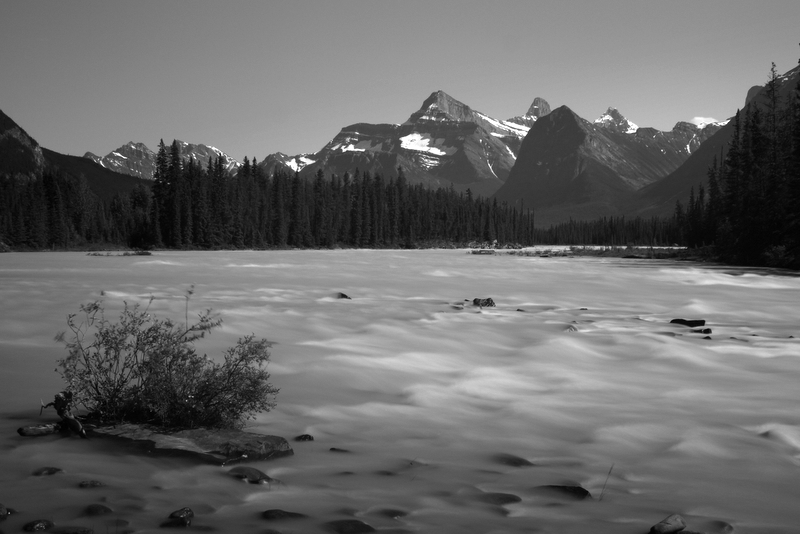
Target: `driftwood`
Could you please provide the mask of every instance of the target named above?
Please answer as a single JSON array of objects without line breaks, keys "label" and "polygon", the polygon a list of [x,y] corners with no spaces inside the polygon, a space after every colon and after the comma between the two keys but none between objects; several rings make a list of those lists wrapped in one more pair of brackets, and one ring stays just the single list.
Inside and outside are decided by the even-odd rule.
[{"label": "driftwood", "polygon": [[42,401],[40,412],[40,416],[45,408],[54,407],[57,413],[63,420],[59,423],[53,423],[34,425],[19,428],[17,431],[22,436],[37,436],[48,435],[64,431],[71,431],[76,433],[82,438],[87,438],[86,432],[82,425],[71,411],[73,400],[72,392],[64,391],[55,395],[54,401],[45,405]]},{"label": "driftwood", "polygon": [[87,438],[86,432],[80,422],[72,415],[71,410],[73,400],[72,392],[68,391],[64,391],[55,395],[54,401],[46,405],[42,404],[40,411],[40,415],[44,408],[52,406],[56,409],[57,414],[61,417],[64,425],[71,430],[76,433],[82,438]]}]

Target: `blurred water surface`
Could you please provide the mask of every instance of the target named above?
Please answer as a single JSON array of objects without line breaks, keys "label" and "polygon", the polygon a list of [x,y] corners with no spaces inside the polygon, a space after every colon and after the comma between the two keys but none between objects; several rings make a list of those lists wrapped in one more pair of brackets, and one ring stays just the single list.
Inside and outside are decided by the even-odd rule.
[{"label": "blurred water surface", "polygon": [[[76,253],[0,254],[0,467],[0,503],[20,510],[6,525],[42,517],[63,524],[91,525],[98,532],[115,532],[117,517],[137,531],[155,530],[168,513],[186,505],[196,510],[195,524],[226,531],[322,532],[326,521],[354,517],[386,532],[481,532],[638,533],[672,513],[681,513],[692,529],[713,532],[727,522],[739,532],[795,532],[800,519],[800,278],[779,272],[738,270],[685,263],[622,259],[469,255],[462,250],[388,251],[155,252],[151,257],[99,257]],[[223,327],[197,346],[214,358],[239,337],[251,333],[273,340],[271,380],[280,390],[277,409],[253,419],[249,430],[291,438],[308,432],[315,441],[294,444],[294,457],[251,464],[284,483],[271,487],[246,485],[227,476],[225,468],[192,464],[181,460],[132,456],[101,440],[17,437],[16,426],[54,419],[53,412],[39,418],[39,405],[63,387],[55,363],[66,352],[53,338],[80,304],[101,299],[113,319],[125,303],[148,303],[153,313],[183,321],[186,290],[194,284],[190,314],[212,307],[224,319]],[[541,494],[536,485],[581,484],[593,498],[575,502]],[[275,508],[304,513],[309,518],[273,524],[262,519],[259,512]],[[711,338],[668,322],[677,318],[706,319]],[[101,500],[115,511],[101,518],[81,517],[83,507]],[[65,473],[45,478],[30,475],[44,465],[60,467]],[[534,466],[515,467],[498,459],[502,453],[529,460]],[[78,481],[101,480],[108,486],[97,490],[76,489]],[[470,304],[475,297],[491,297],[498,307],[481,309]],[[520,501],[503,505],[493,493],[516,494]]]}]

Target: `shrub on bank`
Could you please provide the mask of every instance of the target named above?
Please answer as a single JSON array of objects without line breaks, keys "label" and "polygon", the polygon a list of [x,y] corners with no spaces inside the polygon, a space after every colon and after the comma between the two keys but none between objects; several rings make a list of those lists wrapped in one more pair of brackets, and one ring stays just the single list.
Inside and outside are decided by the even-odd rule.
[{"label": "shrub on bank", "polygon": [[139,306],[126,304],[117,322],[106,319],[101,301],[80,306],[80,314],[69,314],[67,321],[70,334],[60,333],[56,339],[64,342],[69,354],[58,362],[60,373],[76,403],[85,407],[92,418],[104,423],[130,422],[152,424],[167,428],[240,428],[257,413],[273,409],[278,391],[269,381],[270,375],[266,369],[269,360],[271,343],[264,339],[256,339],[254,335],[245,336],[224,352],[224,363],[218,363],[196,352],[194,343],[223,322],[207,310],[192,324],[182,325],[167,319],[160,319]]}]

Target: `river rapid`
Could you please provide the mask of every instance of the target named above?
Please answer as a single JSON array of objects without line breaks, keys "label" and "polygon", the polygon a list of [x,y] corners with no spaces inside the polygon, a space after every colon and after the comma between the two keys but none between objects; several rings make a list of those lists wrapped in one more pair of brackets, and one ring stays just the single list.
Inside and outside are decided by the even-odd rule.
[{"label": "river rapid", "polygon": [[[687,263],[626,259],[471,255],[462,250],[388,251],[329,251],[155,252],[151,257],[89,256],[84,253],[14,253],[0,254],[0,503],[19,511],[0,524],[2,531],[15,532],[31,519],[50,519],[58,525],[84,525],[97,533],[154,532],[171,511],[189,505],[196,513],[192,529],[226,532],[325,532],[327,521],[356,518],[383,532],[460,533],[642,533],[671,513],[681,513],[691,531],[796,534],[800,520],[800,278],[779,272],[738,270]],[[227,468],[168,458],[136,455],[102,439],[17,436],[16,427],[57,419],[52,409],[39,416],[40,398],[47,402],[64,386],[54,367],[66,350],[53,339],[80,304],[102,299],[108,317],[115,318],[125,302],[146,304],[152,295],[151,312],[183,321],[186,290],[194,283],[190,314],[212,307],[225,323],[197,346],[214,358],[247,333],[272,340],[271,382],[280,389],[277,408],[252,420],[248,430],[287,437],[295,456],[251,464],[282,483],[252,486],[227,476]],[[537,485],[582,485],[593,497],[578,502],[539,492]],[[307,518],[269,523],[259,515],[268,508],[303,513]],[[668,322],[674,318],[706,319],[711,337]],[[82,516],[85,506],[102,502],[114,512],[102,517]],[[44,465],[62,468],[64,473],[38,478],[31,473]],[[470,305],[475,297],[491,297],[498,306],[484,309]],[[503,454],[528,460],[533,466],[510,466]],[[104,488],[78,489],[82,480],[101,480]],[[514,494],[520,501],[505,503],[493,493]],[[301,433],[315,436],[312,442],[292,442]]]}]

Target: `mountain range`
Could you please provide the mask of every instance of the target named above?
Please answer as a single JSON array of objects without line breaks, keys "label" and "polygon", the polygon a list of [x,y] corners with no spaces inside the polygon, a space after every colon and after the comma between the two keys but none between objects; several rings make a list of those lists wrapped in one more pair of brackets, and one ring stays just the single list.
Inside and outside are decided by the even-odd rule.
[{"label": "mountain range", "polygon": [[612,108],[592,123],[581,118],[566,106],[561,106],[532,126],[522,145],[517,161],[508,178],[494,195],[499,200],[535,209],[538,223],[545,224],[563,222],[570,219],[593,219],[598,217],[624,215],[631,195],[636,191],[663,178],[678,168],[710,137],[722,127],[722,123],[713,123],[701,127],[685,122],[678,122],[672,130],[667,132],[638,127]]},{"label": "mountain range", "polygon": [[0,109],[0,176],[5,175],[14,176],[21,175],[28,176],[40,174],[48,169],[62,172],[75,178],[83,178],[94,193],[104,200],[111,200],[116,194],[129,192],[139,185],[148,183],[137,177],[108,170],[87,158],[62,154],[43,147]]},{"label": "mountain range", "polygon": [[280,153],[268,156],[261,164],[268,172],[278,168],[300,172],[302,176],[314,175],[321,168],[326,174],[335,173],[341,175],[358,169],[387,176],[396,174],[401,166],[407,179],[411,184],[420,183],[430,187],[453,187],[461,192],[469,189],[476,195],[490,196],[502,185],[514,165],[522,140],[536,120],[550,112],[550,107],[542,98],[536,98],[525,114],[505,120],[496,119],[473,109],[442,91],[434,91],[403,124],[375,124],[357,123],[344,128],[318,152],[290,157]]},{"label": "mountain range", "polygon": [[[407,179],[412,184],[420,183],[430,187],[452,187],[460,191],[471,190],[474,195],[490,196],[498,192],[498,199],[508,200],[504,185],[515,165],[524,140],[535,123],[551,111],[547,101],[537,96],[525,114],[501,120],[478,111],[442,91],[434,91],[403,124],[379,124],[357,123],[345,127],[328,143],[317,152],[290,156],[279,152],[268,155],[258,164],[268,175],[277,170],[308,177],[321,170],[325,175],[351,173],[357,170],[393,176],[401,166]],[[651,128],[639,128],[613,108],[609,109],[593,123],[583,122],[594,134],[592,140],[602,153],[599,157],[620,172],[627,189],[635,190],[664,176],[676,168],[709,136],[720,127],[716,123],[700,128],[688,123],[678,123],[671,132],[661,132]],[[131,142],[102,157],[86,152],[86,157],[111,170],[151,180],[155,166],[155,153],[142,143]],[[205,166],[209,157],[222,156],[230,173],[241,165],[219,149],[205,145],[180,142],[184,158],[191,158]],[[519,188],[511,187],[512,194]]]},{"label": "mountain range", "polygon": [[[537,225],[616,215],[669,215],[677,200],[686,200],[690,188],[701,183],[714,156],[719,156],[731,137],[732,125],[725,122],[699,126],[679,121],[670,132],[637,126],[612,107],[591,123],[564,106],[551,110],[546,100],[536,97],[526,113],[507,119],[497,119],[475,110],[442,91],[434,91],[403,124],[378,124],[358,123],[347,126],[317,152],[293,155],[273,153],[256,163],[269,173],[279,169],[308,178],[321,170],[326,176],[364,171],[393,177],[400,166],[409,182],[434,187],[449,187],[535,210]],[[62,155],[41,147],[8,117],[0,112],[0,173],[32,173],[50,164],[77,176],[81,173],[96,187],[114,190],[114,186],[103,181],[113,180],[126,190],[153,177],[155,153],[142,143],[130,142],[101,158],[89,152],[82,158]],[[206,166],[210,158],[222,157],[229,173],[235,173],[241,164],[216,147],[179,141],[183,156]],[[789,98],[798,77],[798,67],[780,77],[780,98]],[[747,94],[747,102],[763,106],[763,87],[753,87]]]},{"label": "mountain range", "polygon": [[[126,174],[149,180],[153,179],[156,166],[156,153],[148,148],[143,142],[130,142],[104,156],[100,157],[87,151],[84,157],[92,160],[101,166],[115,172]],[[242,164],[215,147],[202,144],[193,144],[182,141],[176,140],[181,149],[181,154],[185,162],[190,159],[206,168],[211,157],[215,162],[220,155],[223,159],[225,171],[232,175]]]}]

